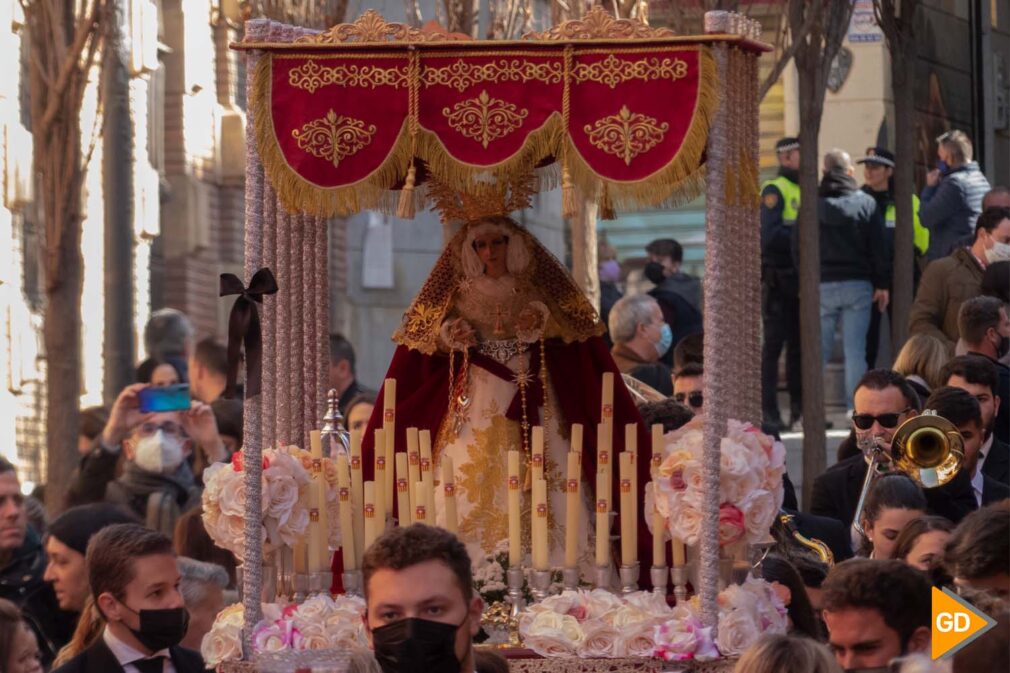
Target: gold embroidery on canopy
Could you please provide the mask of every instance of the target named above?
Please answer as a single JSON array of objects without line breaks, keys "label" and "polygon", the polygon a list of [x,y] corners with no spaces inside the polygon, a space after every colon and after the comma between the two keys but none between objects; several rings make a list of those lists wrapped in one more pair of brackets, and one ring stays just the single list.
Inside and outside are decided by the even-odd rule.
[{"label": "gold embroidery on canopy", "polygon": [[331,108],[325,118],[315,120],[304,125],[299,129],[292,130],[292,135],[297,142],[299,148],[317,157],[331,161],[336,168],[341,160],[356,153],[369,144],[377,129],[372,123],[366,127],[364,121],[348,117],[338,116]]},{"label": "gold embroidery on canopy", "polygon": [[423,81],[426,87],[437,86],[447,86],[462,92],[473,85],[485,83],[537,81],[555,85],[562,81],[563,69],[561,62],[537,62],[518,59],[502,59],[492,62],[480,64],[473,64],[459,59],[452,64],[440,67],[426,67],[423,73]]},{"label": "gold embroidery on canopy", "polygon": [[555,41],[601,39],[642,39],[674,37],[675,33],[671,29],[661,28],[651,28],[648,24],[636,19],[616,19],[598,4],[589,10],[581,20],[567,21],[546,31],[526,33],[522,40],[538,40]]},{"label": "gold embroidery on canopy", "polygon": [[465,35],[438,30],[417,29],[401,23],[387,22],[376,10],[368,10],[351,24],[338,24],[319,34],[303,36],[295,40],[295,44],[322,44],[396,42],[440,42],[466,40],[471,39]]},{"label": "gold embroidery on canopy", "polygon": [[483,90],[478,97],[457,103],[451,108],[445,107],[442,112],[447,119],[449,126],[465,137],[478,141],[486,149],[491,141],[505,137],[520,127],[523,121],[528,115],[528,110],[519,108],[514,104],[489,96],[486,90]]},{"label": "gold embroidery on canopy", "polygon": [[593,125],[585,125],[584,130],[589,137],[591,144],[606,153],[611,154],[623,159],[628,166],[636,156],[650,150],[662,141],[669,126],[667,122],[659,123],[657,119],[638,113],[631,113],[627,106],[623,106],[618,114],[608,116],[596,121]]},{"label": "gold embroidery on canopy", "polygon": [[367,88],[373,89],[380,86],[388,86],[398,89],[407,85],[407,68],[385,68],[367,65],[363,66],[355,65],[321,66],[312,59],[289,71],[289,82],[291,86],[313,93],[318,89],[330,85]]},{"label": "gold embroidery on canopy", "polygon": [[581,63],[575,66],[573,73],[574,80],[579,83],[592,82],[602,83],[613,89],[619,84],[634,80],[648,81],[661,79],[675,81],[686,77],[689,69],[686,61],[678,58],[649,58],[632,61],[620,59],[611,53],[605,60],[593,63]]}]

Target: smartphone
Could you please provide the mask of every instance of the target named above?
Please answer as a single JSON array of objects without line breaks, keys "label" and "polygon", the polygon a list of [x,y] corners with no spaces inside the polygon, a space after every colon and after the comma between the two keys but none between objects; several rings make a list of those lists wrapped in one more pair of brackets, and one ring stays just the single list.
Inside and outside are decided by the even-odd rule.
[{"label": "smartphone", "polygon": [[189,384],[178,384],[169,386],[147,387],[138,393],[140,412],[145,413],[179,411],[189,409],[191,405]]}]

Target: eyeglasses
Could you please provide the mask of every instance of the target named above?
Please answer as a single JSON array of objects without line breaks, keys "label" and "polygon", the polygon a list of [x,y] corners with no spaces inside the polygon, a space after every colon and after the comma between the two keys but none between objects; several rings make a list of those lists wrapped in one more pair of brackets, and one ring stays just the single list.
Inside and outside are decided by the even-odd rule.
[{"label": "eyeglasses", "polygon": [[674,395],[674,400],[681,404],[686,404],[693,408],[701,408],[703,405],[703,394],[700,390],[688,393],[678,393]]},{"label": "eyeglasses", "polygon": [[159,424],[152,422],[147,422],[142,424],[139,429],[139,433],[141,437],[151,436],[160,430],[167,436],[175,437],[182,436],[183,432],[182,427],[177,423],[173,421],[165,421]]},{"label": "eyeglasses", "polygon": [[869,430],[876,421],[881,427],[889,429],[893,428],[897,426],[901,417],[908,412],[911,408],[906,408],[898,413],[888,413],[875,416],[868,414],[853,414],[852,421],[856,428],[862,430]]}]

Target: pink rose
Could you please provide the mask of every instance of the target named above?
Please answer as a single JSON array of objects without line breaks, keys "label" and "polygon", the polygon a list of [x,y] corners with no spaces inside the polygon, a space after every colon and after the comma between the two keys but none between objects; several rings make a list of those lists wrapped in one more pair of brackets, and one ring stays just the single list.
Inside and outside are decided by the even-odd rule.
[{"label": "pink rose", "polygon": [[740,509],[733,505],[724,502],[720,507],[719,512],[719,535],[720,545],[725,546],[736,542],[743,538],[745,530],[744,515]]}]

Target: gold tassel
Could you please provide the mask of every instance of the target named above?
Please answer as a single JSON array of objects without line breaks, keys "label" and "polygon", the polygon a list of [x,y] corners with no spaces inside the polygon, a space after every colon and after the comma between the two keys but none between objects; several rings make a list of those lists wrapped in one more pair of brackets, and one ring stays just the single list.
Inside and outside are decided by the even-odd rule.
[{"label": "gold tassel", "polygon": [[574,218],[577,213],[577,203],[574,185],[572,181],[572,176],[566,161],[562,169],[562,214],[563,218],[568,219]]},{"label": "gold tassel", "polygon": [[411,162],[404,185],[400,193],[396,215],[402,219],[414,219],[416,213],[416,209],[414,199],[414,194],[416,174],[415,165]]},{"label": "gold tassel", "polygon": [[604,187],[599,204],[599,220],[616,220],[616,215],[613,203],[610,196],[609,191],[606,187]]}]

